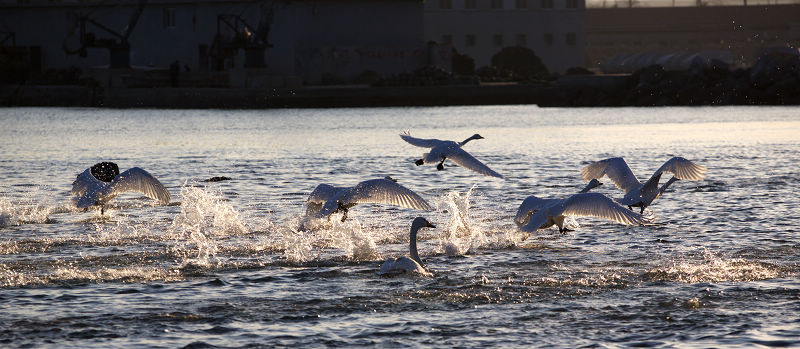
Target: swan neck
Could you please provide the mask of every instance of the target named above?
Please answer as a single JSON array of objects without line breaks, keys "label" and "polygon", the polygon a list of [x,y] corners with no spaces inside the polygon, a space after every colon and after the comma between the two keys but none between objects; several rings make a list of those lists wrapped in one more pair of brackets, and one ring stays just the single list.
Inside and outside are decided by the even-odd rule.
[{"label": "swan neck", "polygon": [[464,145],[468,142],[473,139],[477,139],[476,138],[473,134],[473,136],[471,136],[463,141],[459,143],[459,146],[463,146]]},{"label": "swan neck", "polygon": [[670,185],[676,181],[677,181],[676,177],[672,177],[659,189],[659,194],[662,194]]},{"label": "swan neck", "polygon": [[585,186],[579,193],[586,193],[590,191],[591,190],[597,186],[593,183],[591,182]]},{"label": "swan neck", "polygon": [[420,227],[416,226],[412,226],[410,233],[410,241],[409,243],[410,257],[414,260],[421,265],[423,265],[418,253],[417,246],[417,233]]}]

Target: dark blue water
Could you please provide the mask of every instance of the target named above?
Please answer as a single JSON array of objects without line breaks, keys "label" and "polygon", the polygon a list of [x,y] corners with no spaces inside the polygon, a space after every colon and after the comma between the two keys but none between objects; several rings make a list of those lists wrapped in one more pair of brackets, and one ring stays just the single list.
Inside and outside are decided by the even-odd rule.
[{"label": "dark blue water", "polygon": [[[800,203],[795,189],[800,177],[800,109],[775,107],[618,109],[541,109],[534,106],[238,111],[59,109],[0,109],[0,310],[0,347],[87,347],[418,346],[453,347],[501,346],[572,347],[588,346],[773,347],[800,346]],[[624,156],[639,179],[645,179],[671,156],[682,156],[708,168],[708,176],[701,182],[679,181],[650,207],[658,224],[631,228],[603,220],[579,217],[577,230],[564,234],[550,228],[531,235],[519,232],[511,219],[525,196],[564,197],[583,187],[579,169],[591,162],[613,156]],[[320,183],[343,186],[388,175],[420,194],[437,208],[429,212],[366,203],[350,210],[348,220],[310,231],[300,230],[306,196]],[[123,170],[135,166],[146,169],[166,185],[172,195],[171,205],[161,207],[135,193],[114,199],[104,214],[71,208],[69,190],[76,175],[98,161],[115,161]],[[424,151],[402,141],[397,135],[408,129],[417,137],[461,140],[477,132],[486,138],[470,142],[464,148],[508,179],[486,178],[449,163],[445,171],[412,164]],[[379,277],[376,273],[385,258],[407,254],[408,229],[414,216],[426,216],[438,228],[421,231],[419,251],[434,276]],[[610,184],[595,190],[616,198],[623,195]],[[202,182],[214,176],[228,176],[230,181]]]}]

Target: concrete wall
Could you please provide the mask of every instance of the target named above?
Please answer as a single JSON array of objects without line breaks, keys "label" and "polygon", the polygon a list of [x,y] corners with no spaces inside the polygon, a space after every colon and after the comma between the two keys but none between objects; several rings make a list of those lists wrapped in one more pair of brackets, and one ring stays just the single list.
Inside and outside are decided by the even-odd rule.
[{"label": "concrete wall", "polygon": [[[527,8],[517,8],[517,0],[500,0],[503,8],[492,8],[492,0],[474,0],[475,8],[467,8],[467,0],[449,0],[451,9],[442,9],[442,0],[427,0],[425,6],[425,39],[445,44],[444,36],[452,37],[452,44],[460,53],[468,55],[474,59],[477,67],[490,65],[491,57],[504,47],[518,45],[530,48],[538,55],[551,72],[563,72],[572,67],[578,66],[582,67],[586,65],[585,46],[585,0],[575,1],[576,8],[567,8],[567,0],[552,0],[553,8],[542,8],[542,0],[526,0]],[[567,33],[575,34],[575,43],[567,43]],[[475,40],[474,45],[469,45],[467,36],[474,36]],[[547,43],[544,37],[548,34],[552,36],[552,43]],[[518,42],[518,35],[524,35],[524,42]],[[502,42],[496,41],[496,36],[502,38]]]}]

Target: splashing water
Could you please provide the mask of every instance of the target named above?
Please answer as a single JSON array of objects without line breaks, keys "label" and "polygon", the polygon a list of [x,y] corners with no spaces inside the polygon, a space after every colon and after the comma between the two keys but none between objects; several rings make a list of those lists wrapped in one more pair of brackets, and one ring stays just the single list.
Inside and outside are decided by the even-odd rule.
[{"label": "splashing water", "polygon": [[700,259],[694,258],[686,258],[678,261],[674,261],[669,265],[659,267],[646,273],[651,279],[675,281],[686,283],[711,282],[751,281],[775,278],[781,276],[781,268],[768,263],[751,261],[738,258],[724,258],[704,248]]},{"label": "splashing water", "polygon": [[168,231],[184,240],[183,244],[174,248],[180,249],[184,257],[184,265],[189,263],[201,266],[209,266],[216,256],[219,247],[217,239],[233,235],[246,234],[249,230],[240,217],[238,212],[229,204],[225,202],[221,194],[208,187],[199,187],[185,184],[181,189],[182,202],[181,211],[174,219]]},{"label": "splashing water", "polygon": [[32,223],[37,224],[47,223],[49,215],[53,212],[54,206],[43,203],[39,200],[34,199],[39,196],[34,193],[29,193],[16,202],[6,197],[0,197],[0,228],[24,224],[28,224]]},{"label": "splashing water", "polygon": [[466,193],[460,193],[453,191],[448,193],[442,197],[443,203],[437,206],[447,205],[448,210],[451,214],[447,224],[447,233],[439,242],[439,250],[451,256],[463,255],[480,247],[486,244],[487,240],[481,228],[475,226],[469,216],[470,200],[472,193],[476,186],[472,186]]}]

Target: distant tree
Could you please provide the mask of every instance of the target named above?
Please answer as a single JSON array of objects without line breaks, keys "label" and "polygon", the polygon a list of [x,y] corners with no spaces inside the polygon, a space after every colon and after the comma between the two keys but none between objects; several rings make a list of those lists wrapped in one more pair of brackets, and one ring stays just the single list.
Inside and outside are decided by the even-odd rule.
[{"label": "distant tree", "polygon": [[475,62],[473,58],[465,54],[460,54],[454,47],[452,50],[452,59],[451,64],[453,73],[466,76],[473,75],[475,74]]},{"label": "distant tree", "polygon": [[548,77],[549,73],[546,67],[538,56],[531,50],[527,48],[518,46],[506,47],[502,49],[491,58],[492,65],[502,70],[506,70],[511,71],[514,76],[515,80],[538,79],[544,79]]}]

